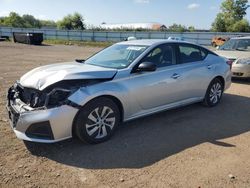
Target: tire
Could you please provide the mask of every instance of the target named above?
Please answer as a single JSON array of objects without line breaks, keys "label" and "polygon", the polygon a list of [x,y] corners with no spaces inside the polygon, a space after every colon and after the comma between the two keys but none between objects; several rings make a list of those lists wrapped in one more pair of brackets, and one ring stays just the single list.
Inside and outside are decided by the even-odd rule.
[{"label": "tire", "polygon": [[206,93],[205,97],[203,101],[203,104],[207,106],[212,107],[216,106],[220,101],[223,93],[223,85],[221,81],[217,78],[215,78],[209,85],[207,90]]},{"label": "tire", "polygon": [[115,130],[120,122],[120,112],[118,107],[115,103],[115,102],[108,98],[102,97],[93,100],[86,104],[79,112],[76,119],[75,123],[75,132],[78,138],[82,141],[92,144],[96,144],[109,140],[112,136],[114,134]]}]

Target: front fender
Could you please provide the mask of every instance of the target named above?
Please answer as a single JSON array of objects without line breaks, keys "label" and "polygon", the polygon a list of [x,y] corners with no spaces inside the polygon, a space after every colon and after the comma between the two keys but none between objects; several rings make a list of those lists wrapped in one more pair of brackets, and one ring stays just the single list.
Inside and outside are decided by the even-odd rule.
[{"label": "front fender", "polygon": [[83,87],[82,87],[79,89],[67,99],[81,106],[83,106],[90,101],[98,97],[105,96],[109,96],[114,97],[120,101],[124,110],[124,118],[125,118],[129,115],[128,112],[132,111],[130,110],[131,106],[129,100],[128,92],[127,88],[119,84],[114,82],[110,83],[108,82],[104,82],[106,83],[102,83],[94,85]]}]

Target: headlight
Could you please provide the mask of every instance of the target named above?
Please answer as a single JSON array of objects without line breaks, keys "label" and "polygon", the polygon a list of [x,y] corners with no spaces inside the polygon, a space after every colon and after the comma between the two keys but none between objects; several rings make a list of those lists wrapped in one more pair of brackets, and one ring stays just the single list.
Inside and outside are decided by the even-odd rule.
[{"label": "headlight", "polygon": [[245,64],[250,65],[250,58],[243,58],[245,59],[240,59],[235,63],[238,64],[242,64],[247,65]]},{"label": "headlight", "polygon": [[46,103],[45,101],[45,106],[54,106],[62,104],[75,90],[72,90],[57,88],[53,89],[47,96]]}]

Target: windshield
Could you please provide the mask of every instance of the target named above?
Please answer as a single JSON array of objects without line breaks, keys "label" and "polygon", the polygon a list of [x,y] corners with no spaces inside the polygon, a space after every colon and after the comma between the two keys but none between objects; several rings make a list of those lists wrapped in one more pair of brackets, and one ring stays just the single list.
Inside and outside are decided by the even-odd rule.
[{"label": "windshield", "polygon": [[120,69],[128,67],[133,61],[147,49],[147,46],[136,45],[132,45],[116,44],[101,51],[95,55],[86,60],[85,63],[88,64],[105,67],[110,68]]},{"label": "windshield", "polygon": [[246,51],[250,51],[250,39],[231,39],[228,41],[218,49],[222,50],[233,50]]}]

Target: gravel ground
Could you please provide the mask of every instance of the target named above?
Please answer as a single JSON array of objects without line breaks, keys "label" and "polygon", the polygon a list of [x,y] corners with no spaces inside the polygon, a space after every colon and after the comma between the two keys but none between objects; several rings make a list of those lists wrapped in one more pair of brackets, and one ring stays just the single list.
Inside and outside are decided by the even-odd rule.
[{"label": "gravel ground", "polygon": [[97,145],[89,145],[82,143],[76,139],[72,139],[55,144],[28,144],[16,138],[9,125],[5,106],[6,91],[9,86],[24,73],[37,66],[64,61],[71,61],[77,58],[85,58],[101,49],[99,48],[68,46],[31,46],[6,42],[0,42],[0,175],[0,187],[88,187],[198,187],[237,187],[246,188],[250,186],[250,83],[246,81],[234,81],[230,89],[226,91],[220,105],[214,108],[206,108],[199,104],[192,105],[174,110],[164,112],[148,117],[126,123],[119,127],[115,135],[110,141]]}]

